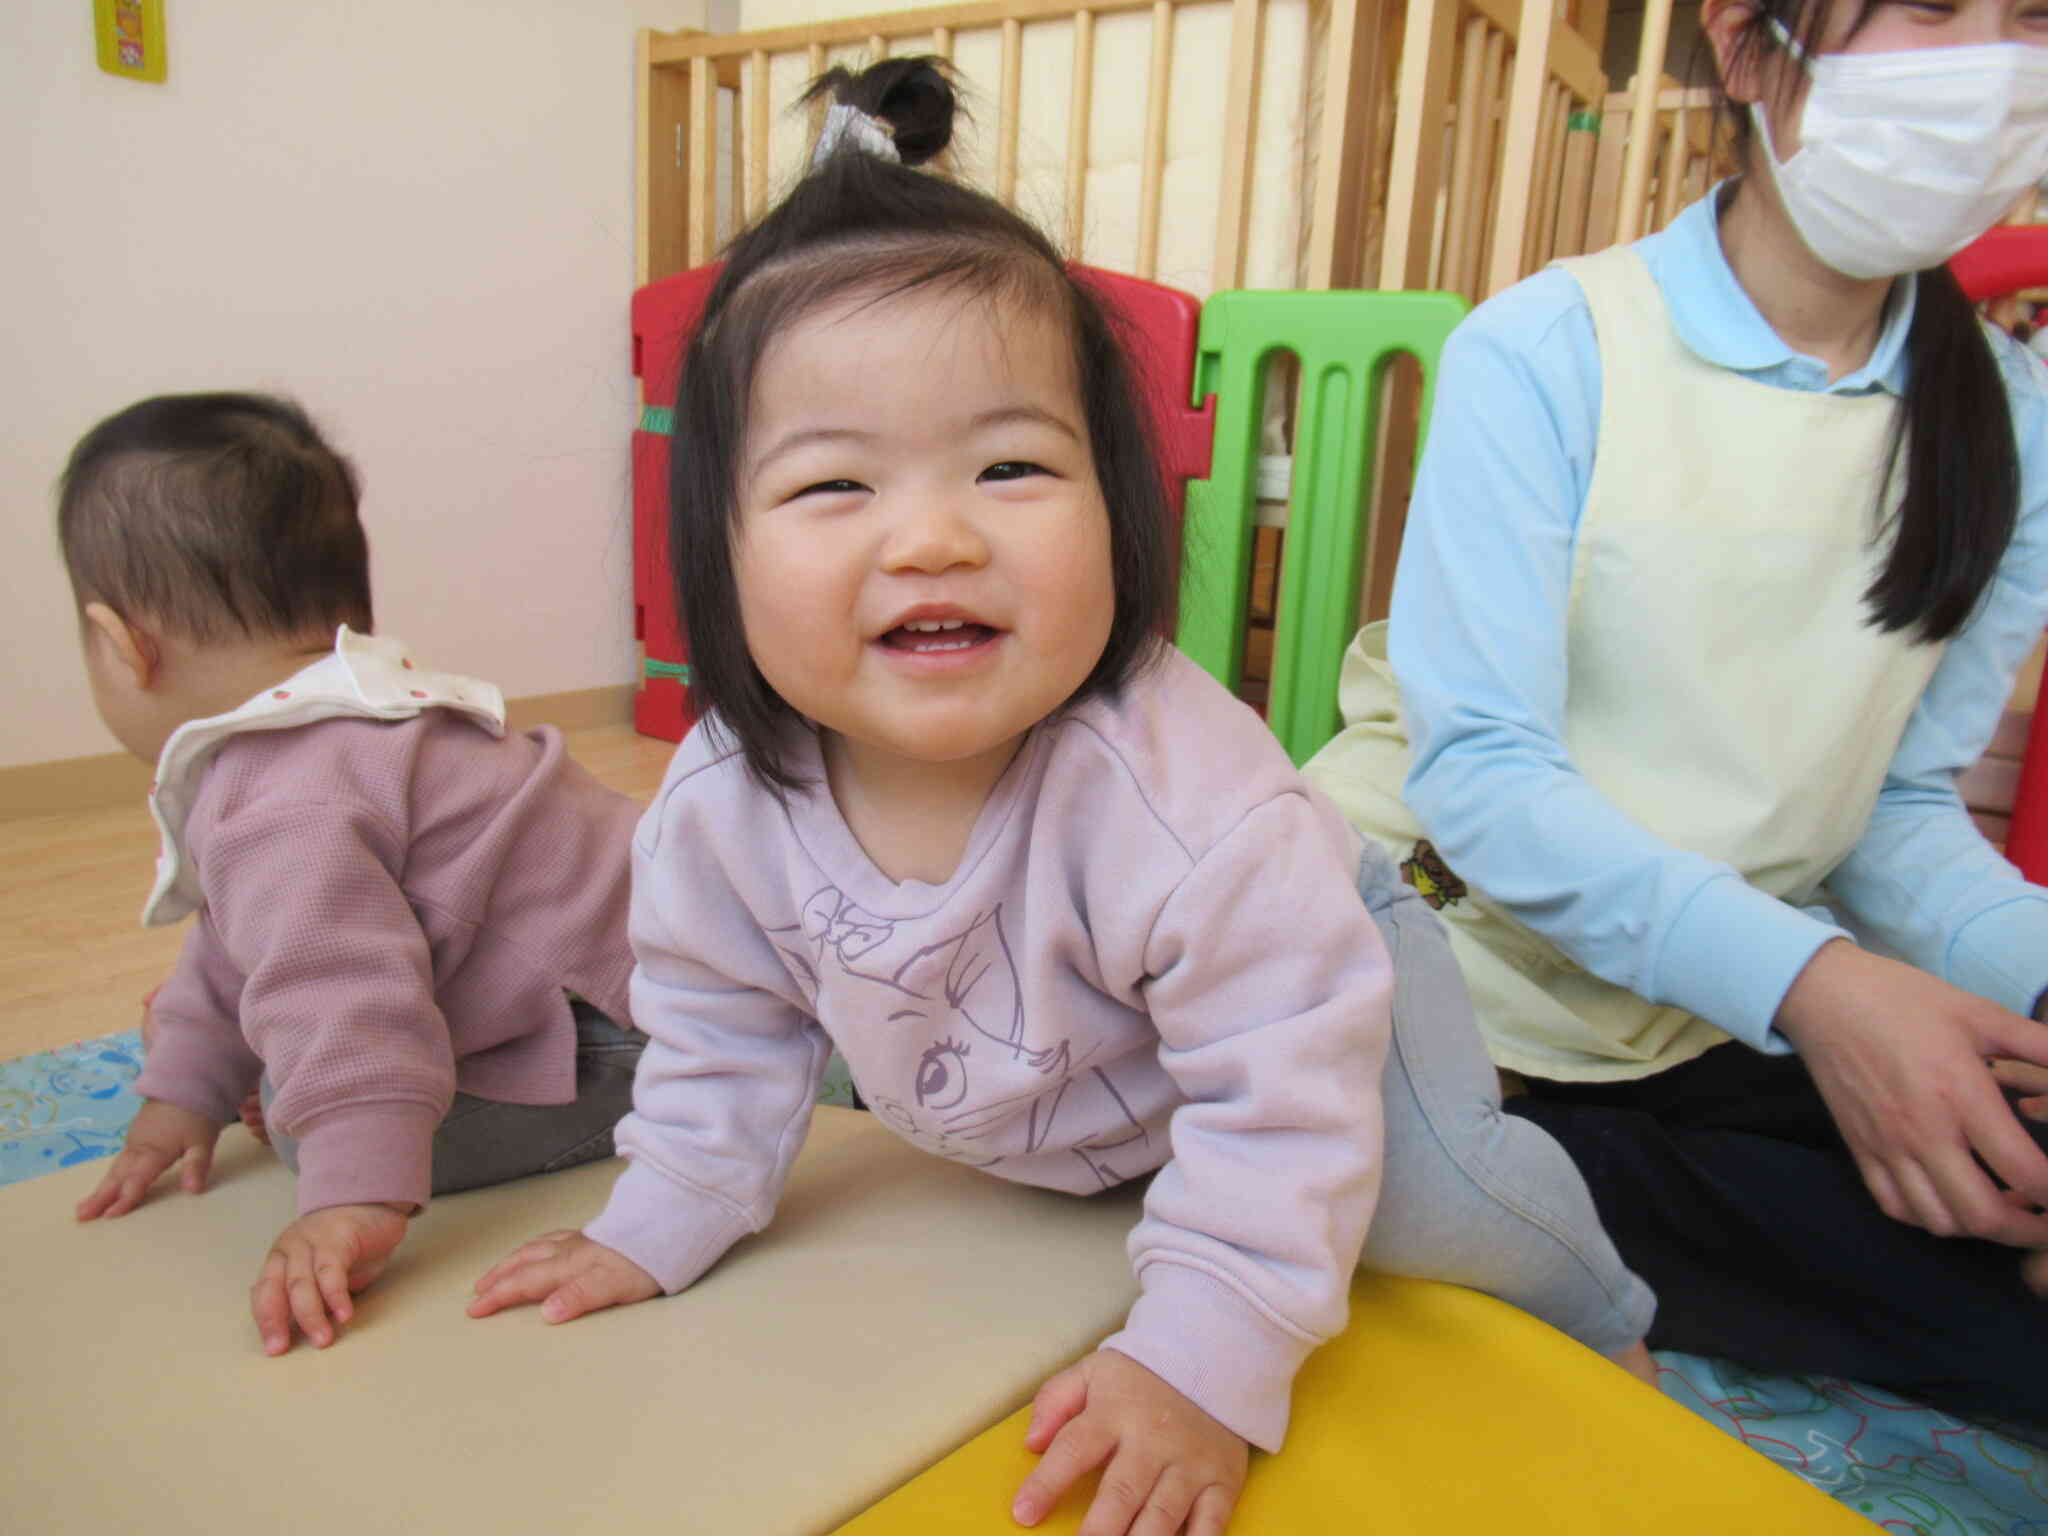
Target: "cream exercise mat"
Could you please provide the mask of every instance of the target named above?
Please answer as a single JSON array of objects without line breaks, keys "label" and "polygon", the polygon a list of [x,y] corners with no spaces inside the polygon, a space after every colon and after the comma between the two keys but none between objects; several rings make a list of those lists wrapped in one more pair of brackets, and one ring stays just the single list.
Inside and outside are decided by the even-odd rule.
[{"label": "cream exercise mat", "polygon": [[[821,1108],[775,1221],[684,1294],[551,1327],[532,1308],[474,1321],[462,1312],[475,1277],[525,1238],[593,1216],[621,1164],[610,1162],[439,1201],[421,1217],[334,1347],[265,1358],[248,1314],[247,1289],[293,1206],[290,1176],[238,1128],[224,1135],[213,1188],[197,1199],[167,1187],[130,1217],[78,1226],[70,1212],[107,1166],[87,1165],[0,1191],[10,1248],[0,1268],[5,1444],[0,1450],[0,1528],[30,1536],[131,1531],[363,1536],[369,1532],[706,1532],[744,1536],[829,1530],[1028,1399],[1042,1379],[1115,1329],[1135,1293],[1122,1243],[1139,1210],[1133,1194],[1085,1200],[1021,1188],[911,1149],[858,1112]],[[998,1528],[1007,1490],[990,1493]]]}]

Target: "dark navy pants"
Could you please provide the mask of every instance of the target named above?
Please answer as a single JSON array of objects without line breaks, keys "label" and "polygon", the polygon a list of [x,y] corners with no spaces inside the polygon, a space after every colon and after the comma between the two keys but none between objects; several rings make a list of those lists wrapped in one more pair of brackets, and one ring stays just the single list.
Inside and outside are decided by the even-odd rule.
[{"label": "dark navy pants", "polygon": [[[1939,1238],[1887,1218],[1872,1199],[1803,1062],[1730,1043],[1646,1080],[1602,1084],[1537,1081],[1505,1107],[1548,1131],[1573,1154],[1622,1257],[1659,1295],[1650,1345],[1725,1358],[1756,1369],[1840,1376],[1876,1385],[1963,1417],[1993,1420],[2048,1441],[2048,1301],[2034,1295],[2021,1280],[2019,1251],[1977,1239]],[[2048,1127],[2026,1120],[2036,1138],[2048,1146]]]}]

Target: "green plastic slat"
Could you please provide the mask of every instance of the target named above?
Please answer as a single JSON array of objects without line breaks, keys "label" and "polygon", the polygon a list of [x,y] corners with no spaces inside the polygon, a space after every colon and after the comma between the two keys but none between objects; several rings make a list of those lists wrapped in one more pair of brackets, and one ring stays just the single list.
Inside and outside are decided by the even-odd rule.
[{"label": "green plastic slat", "polygon": [[674,663],[647,657],[643,664],[644,675],[650,678],[674,679],[686,685],[691,682],[691,669],[687,663]]},{"label": "green plastic slat", "polygon": [[1290,352],[1301,364],[1290,511],[1281,569],[1268,723],[1297,764],[1315,753],[1338,728],[1337,683],[1343,653],[1356,626],[1361,576],[1369,550],[1365,498],[1371,479],[1386,365],[1399,353],[1417,357],[1423,373],[1422,425],[1426,429],[1441,346],[1468,309],[1453,293],[1225,292],[1203,305],[1193,398],[1218,397],[1210,478],[1187,485],[1179,647],[1227,686],[1236,689],[1247,620],[1263,375],[1270,356]]},{"label": "green plastic slat", "polygon": [[672,435],[674,424],[674,412],[672,407],[644,406],[641,411],[638,430],[660,435]]}]

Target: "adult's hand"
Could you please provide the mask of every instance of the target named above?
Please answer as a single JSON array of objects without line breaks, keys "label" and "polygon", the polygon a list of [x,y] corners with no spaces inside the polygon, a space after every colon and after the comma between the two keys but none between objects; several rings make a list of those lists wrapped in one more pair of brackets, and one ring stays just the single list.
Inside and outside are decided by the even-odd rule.
[{"label": "adult's hand", "polygon": [[[1892,1218],[1941,1236],[1969,1235],[2031,1249],[2048,1248],[2048,1159],[2009,1106],[1988,1063],[1999,1056],[2048,1067],[2048,1028],[1908,965],[1872,954],[1838,938],[1821,947],[1796,979],[1781,1004],[1776,1025],[1798,1048],[1878,1205]],[[2010,1188],[2002,1192],[1985,1171],[1985,1164]]]}]

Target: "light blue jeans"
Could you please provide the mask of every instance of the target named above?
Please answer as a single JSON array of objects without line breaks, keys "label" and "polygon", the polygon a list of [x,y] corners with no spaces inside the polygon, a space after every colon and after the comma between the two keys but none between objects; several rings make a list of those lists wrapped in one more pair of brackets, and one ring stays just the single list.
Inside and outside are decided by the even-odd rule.
[{"label": "light blue jeans", "polygon": [[[509,1181],[527,1175],[557,1171],[613,1155],[613,1129],[630,1107],[632,1082],[646,1036],[617,1023],[581,999],[571,999],[577,1028],[576,1098],[562,1105],[507,1104],[457,1092],[433,1142],[432,1194],[438,1196]],[[298,1171],[297,1142],[272,1126],[269,1131],[272,1146],[294,1174]],[[261,1081],[261,1099],[267,1113],[274,1092],[267,1073]]]},{"label": "light blue jeans", "polygon": [[1643,1339],[1655,1309],[1654,1294],[1623,1262],[1606,1234],[1578,1168],[1557,1142],[1532,1123],[1503,1114],[1497,1074],[1486,1054],[1464,983],[1441,924],[1377,843],[1368,842],[1360,867],[1358,887],[1390,953],[1394,969],[1393,1038],[1383,1083],[1386,1145],[1383,1187],[1360,1264],[1374,1270],[1456,1283],[1494,1295],[1544,1320],[1605,1355]]}]

